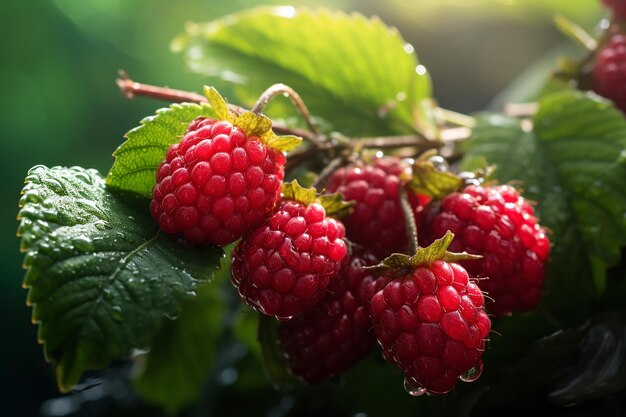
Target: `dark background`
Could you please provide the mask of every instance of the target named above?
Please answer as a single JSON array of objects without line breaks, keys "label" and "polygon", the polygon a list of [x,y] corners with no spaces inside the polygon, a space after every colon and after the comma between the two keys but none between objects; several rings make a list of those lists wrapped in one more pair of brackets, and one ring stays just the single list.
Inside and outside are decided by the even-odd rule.
[{"label": "dark background", "polygon": [[[113,82],[118,69],[123,68],[137,81],[198,91],[205,81],[186,70],[181,57],[169,53],[169,40],[182,30],[186,21],[204,21],[260,4],[285,4],[280,1],[233,0],[229,1],[169,0],[3,0],[0,15],[0,93],[0,173],[2,180],[0,215],[0,385],[1,415],[35,416],[42,401],[58,395],[53,374],[44,360],[41,348],[36,342],[36,327],[30,323],[30,309],[25,306],[26,290],[21,288],[22,273],[19,240],[15,237],[17,204],[23,179],[28,169],[37,164],[93,167],[105,174],[112,163],[111,152],[122,142],[124,133],[164,104],[144,99],[129,101],[123,98]],[[435,95],[443,107],[464,112],[474,112],[485,108],[497,94],[536,61],[563,43],[563,37],[552,27],[551,16],[557,11],[589,28],[601,15],[599,0],[422,0],[401,0],[292,1],[292,5],[327,6],[379,16],[390,25],[396,26],[407,40],[414,45],[420,59],[433,76]],[[548,66],[555,61],[548,57]]]}]

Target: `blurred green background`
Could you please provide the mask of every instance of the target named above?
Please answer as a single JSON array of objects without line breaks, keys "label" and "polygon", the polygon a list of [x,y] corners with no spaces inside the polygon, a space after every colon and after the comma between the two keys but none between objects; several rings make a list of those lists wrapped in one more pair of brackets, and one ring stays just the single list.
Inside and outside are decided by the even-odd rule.
[{"label": "blurred green background", "polygon": [[[45,363],[40,346],[36,344],[36,327],[30,323],[31,310],[24,305],[26,291],[21,288],[22,273],[19,240],[15,238],[17,203],[24,176],[30,167],[37,164],[93,167],[105,174],[112,163],[111,152],[122,142],[124,133],[164,104],[146,99],[126,100],[113,84],[117,70],[123,68],[137,81],[198,91],[206,81],[186,69],[181,56],[170,54],[168,45],[171,38],[182,30],[186,21],[204,21],[261,4],[285,4],[281,1],[235,0],[221,2],[204,0],[32,0],[4,0],[0,16],[2,59],[0,63],[0,133],[0,173],[5,183],[0,210],[1,253],[0,316],[3,337],[0,346],[0,415],[36,416],[41,402],[57,395],[53,374]],[[292,1],[291,5],[325,6],[379,16],[388,24],[397,27],[408,42],[413,43],[421,61],[432,73],[435,94],[441,105],[457,111],[470,112],[484,109],[498,93],[536,61],[564,43],[562,36],[552,27],[551,16],[557,11],[591,29],[602,13],[597,0],[332,0]]]}]

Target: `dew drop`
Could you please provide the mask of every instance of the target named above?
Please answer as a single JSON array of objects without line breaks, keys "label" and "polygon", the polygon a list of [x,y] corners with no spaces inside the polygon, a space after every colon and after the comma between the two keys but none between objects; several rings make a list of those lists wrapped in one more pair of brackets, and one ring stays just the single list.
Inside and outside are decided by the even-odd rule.
[{"label": "dew drop", "polygon": [[410,395],[415,397],[424,395],[427,391],[424,387],[418,385],[416,386],[411,383],[407,378],[405,378],[404,383],[404,388],[406,392]]},{"label": "dew drop", "polygon": [[481,363],[474,367],[470,369],[459,377],[460,380],[464,382],[473,382],[477,380],[481,375],[483,371],[483,366],[482,361]]},{"label": "dew drop", "polygon": [[121,307],[122,306],[112,306],[111,309],[111,315],[114,320],[120,322],[124,320],[123,311]]}]

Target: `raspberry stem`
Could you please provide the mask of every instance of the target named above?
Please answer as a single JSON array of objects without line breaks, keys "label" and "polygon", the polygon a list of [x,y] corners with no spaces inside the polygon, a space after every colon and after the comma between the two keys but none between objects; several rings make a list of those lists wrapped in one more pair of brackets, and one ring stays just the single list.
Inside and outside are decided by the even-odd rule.
[{"label": "raspberry stem", "polygon": [[414,212],[408,198],[407,192],[405,186],[399,186],[399,195],[402,211],[405,219],[406,225],[406,230],[409,248],[408,249],[410,255],[414,255],[417,251],[418,243],[418,235]]},{"label": "raspberry stem", "polygon": [[[416,148],[416,154],[429,149],[437,148],[465,140],[471,135],[471,128],[466,126],[440,129],[440,141],[433,141],[418,133],[409,135],[378,137],[346,138],[346,140],[334,140],[327,135],[318,133],[310,118],[310,114],[299,96],[294,90],[280,83],[271,87],[263,93],[253,110],[260,111],[271,97],[287,92],[289,97],[296,105],[307,122],[311,131],[291,127],[278,123],[273,123],[272,128],[276,133],[302,137],[314,145],[297,149],[289,154],[285,170],[287,174],[298,166],[311,160],[318,161],[328,157],[332,158],[351,148],[356,147],[363,149],[370,148],[382,149],[403,148]],[[173,102],[208,103],[207,97],[191,92],[146,84],[134,81],[121,69],[116,82],[120,90],[127,98],[131,99],[137,96],[143,96]],[[240,106],[228,104],[229,110],[236,114],[240,114],[248,110]],[[285,88],[289,89],[293,94],[289,95]],[[301,103],[300,107],[297,102]]]},{"label": "raspberry stem", "polygon": [[271,86],[263,92],[255,104],[251,111],[255,113],[260,113],[269,102],[272,99],[278,95],[283,95],[290,99],[296,107],[306,122],[309,129],[316,137],[320,138],[319,132],[312,119],[312,117],[306,105],[298,93],[292,88],[282,83],[278,83]]}]

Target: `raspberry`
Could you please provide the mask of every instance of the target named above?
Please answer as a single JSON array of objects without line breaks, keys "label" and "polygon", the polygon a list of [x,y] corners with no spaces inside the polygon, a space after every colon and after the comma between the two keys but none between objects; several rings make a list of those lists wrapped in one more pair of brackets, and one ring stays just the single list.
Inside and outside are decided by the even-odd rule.
[{"label": "raspberry", "polygon": [[[347,236],[351,241],[364,245],[381,259],[395,252],[404,253],[408,246],[405,224],[398,193],[401,182],[400,175],[406,168],[399,159],[391,157],[377,158],[372,165],[360,165],[341,168],[334,172],[329,179],[327,188],[329,192],[335,192],[342,193],[346,201],[355,200],[353,212],[344,220]],[[417,209],[420,203],[416,194],[410,192],[409,196],[413,207]]]},{"label": "raspberry", "polygon": [[491,323],[483,307],[484,303],[483,295],[475,283],[470,281],[466,270],[458,264],[438,260],[427,266],[420,266],[407,275],[395,278],[373,296],[371,303],[372,317],[376,336],[386,359],[396,364],[406,374],[405,387],[414,395],[425,393],[444,394],[453,389],[458,378],[468,381],[476,379],[482,371],[482,356],[485,346],[485,340],[491,328]]},{"label": "raspberry", "polygon": [[626,20],[626,1],[622,0],[602,0],[603,5],[612,12],[613,16],[619,21],[623,21]]},{"label": "raspberry", "polygon": [[280,344],[288,359],[291,372],[311,384],[319,383],[348,369],[366,355],[376,343],[371,327],[370,312],[371,297],[387,283],[385,278],[378,278],[361,267],[377,263],[376,257],[366,255],[355,255],[343,262],[338,278],[329,285],[328,293],[315,309],[281,324],[278,335]]},{"label": "raspberry", "polygon": [[325,209],[318,203],[305,204],[291,200],[280,200],[275,211],[262,225],[249,230],[233,252],[231,279],[245,302],[262,313],[285,320],[312,308],[322,298],[329,283],[336,278],[341,262],[346,254],[346,247],[343,239],[345,231],[342,223],[334,219],[326,217]]},{"label": "raspberry", "polygon": [[237,240],[250,227],[263,221],[272,210],[279,196],[284,173],[285,157],[282,152],[268,147],[255,137],[249,137],[239,128],[226,121],[218,121],[206,118],[197,118],[190,125],[180,143],[172,145],[157,172],[157,182],[153,190],[153,198],[150,205],[151,214],[163,231],[169,234],[181,234],[190,243],[210,243],[222,246]]},{"label": "raspberry", "polygon": [[[611,36],[609,40],[605,45],[601,47],[597,53],[595,63],[591,73],[592,77],[593,89],[596,93],[613,101],[617,108],[626,113],[626,36],[621,34],[616,34]],[[626,1],[622,4],[626,7]]]},{"label": "raspberry", "polygon": [[452,193],[439,202],[428,205],[419,218],[420,243],[427,244],[442,236],[449,230],[456,235],[449,249],[454,252],[464,251],[484,256],[479,260],[468,260],[460,262],[473,277],[488,277],[489,279],[479,281],[479,287],[489,295],[488,309],[496,315],[500,316],[509,314],[515,311],[530,310],[536,307],[540,300],[545,271],[545,264],[549,254],[550,246],[544,229],[537,223],[532,206],[511,186],[486,187],[470,185],[461,192]]}]

